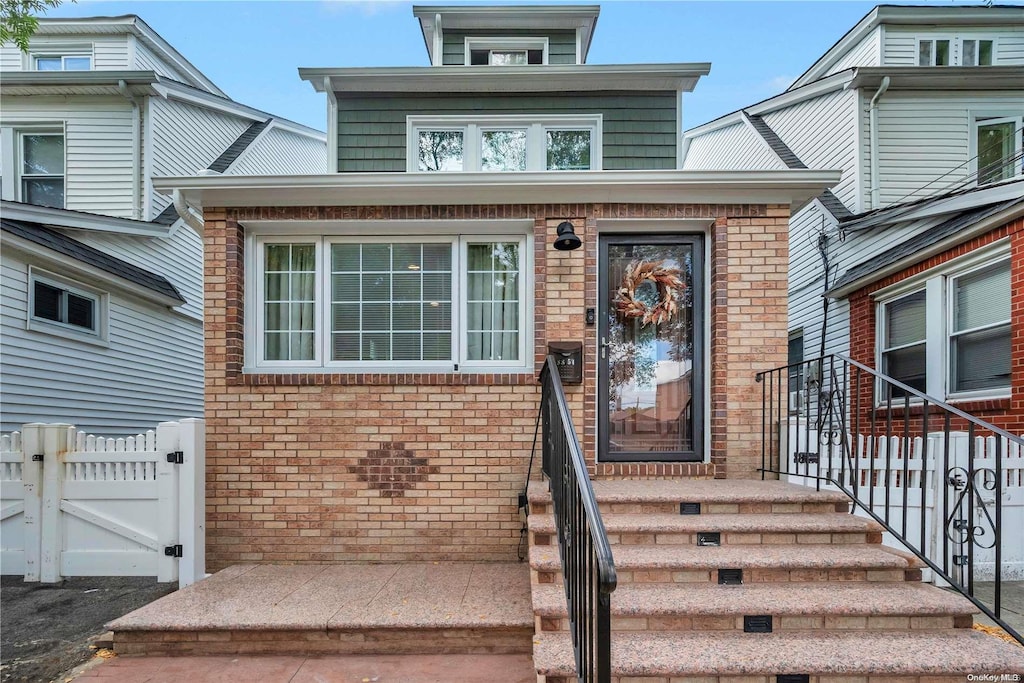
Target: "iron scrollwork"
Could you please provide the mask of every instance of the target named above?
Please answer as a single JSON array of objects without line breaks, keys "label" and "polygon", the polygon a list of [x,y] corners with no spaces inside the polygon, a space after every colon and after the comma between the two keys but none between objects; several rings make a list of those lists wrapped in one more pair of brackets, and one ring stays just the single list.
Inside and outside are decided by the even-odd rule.
[{"label": "iron scrollwork", "polygon": [[[947,482],[956,492],[955,501],[946,520],[946,536],[953,542],[962,544],[969,543],[980,549],[992,549],[996,544],[995,523],[988,506],[981,494],[982,491],[996,491],[998,483],[994,469],[988,468],[977,469],[971,474],[966,468],[958,466],[950,468],[947,472]],[[978,522],[969,519],[968,508],[972,495],[980,513]]]}]

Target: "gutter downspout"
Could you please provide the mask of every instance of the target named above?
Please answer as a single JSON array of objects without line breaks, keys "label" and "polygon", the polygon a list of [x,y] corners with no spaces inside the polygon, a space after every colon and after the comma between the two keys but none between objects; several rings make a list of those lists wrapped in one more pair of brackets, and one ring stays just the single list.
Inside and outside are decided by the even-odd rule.
[{"label": "gutter downspout", "polygon": [[125,80],[119,80],[117,88],[120,94],[129,101],[132,107],[132,168],[133,172],[132,183],[132,219],[142,220],[141,195],[141,149],[143,142],[141,138],[141,125],[140,120],[141,108],[137,98],[130,94]]},{"label": "gutter downspout", "polygon": [[884,76],[877,91],[870,101],[869,114],[869,146],[871,181],[870,185],[871,205],[872,210],[879,208],[880,198],[880,187],[878,155],[877,104],[890,86],[890,76]]},{"label": "gutter downspout", "polygon": [[178,214],[189,227],[193,229],[196,233],[202,235],[204,226],[203,221],[190,211],[180,190],[174,189],[172,196],[173,206]]}]

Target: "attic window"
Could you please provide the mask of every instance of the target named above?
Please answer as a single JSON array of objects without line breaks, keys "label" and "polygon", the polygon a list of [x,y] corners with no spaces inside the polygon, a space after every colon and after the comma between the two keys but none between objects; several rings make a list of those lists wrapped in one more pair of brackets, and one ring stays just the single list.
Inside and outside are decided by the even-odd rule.
[{"label": "attic window", "polygon": [[542,65],[548,63],[548,38],[502,38],[466,38],[465,43],[466,58],[464,64],[474,66],[511,66]]},{"label": "attic window", "polygon": [[87,71],[92,70],[92,59],[91,50],[58,50],[32,54],[32,65],[34,70],[39,71]]}]

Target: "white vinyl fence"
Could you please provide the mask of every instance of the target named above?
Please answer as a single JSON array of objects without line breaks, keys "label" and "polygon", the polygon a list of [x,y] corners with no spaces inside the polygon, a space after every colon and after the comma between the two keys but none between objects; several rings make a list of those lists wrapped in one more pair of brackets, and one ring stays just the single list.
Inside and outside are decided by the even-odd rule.
[{"label": "white vinyl fence", "polygon": [[[876,438],[863,435],[848,435],[851,455],[843,464],[843,447],[834,434],[830,443],[822,445],[818,464],[805,454],[818,454],[818,435],[812,424],[810,431],[805,420],[791,419],[789,424],[785,450],[789,455],[789,482],[816,487],[815,475],[828,476],[852,491],[856,485],[858,499],[889,523],[892,528],[903,532],[903,504],[906,497],[906,538],[919,547],[924,523],[924,554],[941,568],[945,535],[946,565],[954,579],[959,569],[953,557],[969,553],[957,530],[947,530],[945,520],[949,518],[967,519],[968,503],[962,489],[944,486],[946,464],[952,475],[966,481],[971,451],[967,432],[950,432],[947,461],[945,434],[931,432],[926,440],[919,437],[910,440],[908,449],[900,436]],[[978,534],[974,552],[974,579],[993,580],[995,573],[995,553],[994,536],[996,486],[984,486],[985,476],[994,485],[995,457],[1000,456],[1002,481],[1001,562],[1003,580],[1024,580],[1024,503],[1024,453],[1020,447],[1005,440],[997,447],[996,436],[974,438],[975,499],[973,523]],[[895,548],[905,547],[887,532],[883,543]],[[927,570],[924,579],[945,583]],[[836,489],[832,484],[822,481],[821,488]],[[859,507],[856,514],[868,516]]]},{"label": "white vinyl fence", "polygon": [[205,422],[199,418],[162,423],[155,429],[133,437],[105,438],[87,434],[68,424],[27,424],[18,432],[0,435],[0,573],[23,575],[26,581],[57,582],[66,576],[153,576],[162,582],[177,580],[181,587],[205,577]]}]

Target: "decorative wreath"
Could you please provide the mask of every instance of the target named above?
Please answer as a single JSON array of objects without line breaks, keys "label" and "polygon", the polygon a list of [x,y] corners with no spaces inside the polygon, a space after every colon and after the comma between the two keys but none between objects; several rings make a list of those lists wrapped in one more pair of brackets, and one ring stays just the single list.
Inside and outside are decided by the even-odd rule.
[{"label": "decorative wreath", "polygon": [[[673,296],[673,291],[680,290],[685,286],[680,277],[680,269],[665,267],[665,260],[657,261],[634,261],[628,267],[614,301],[617,313],[626,319],[640,319],[643,327],[651,323],[657,324],[671,321],[678,311],[678,306]],[[658,302],[652,307],[636,298],[636,290],[646,281],[653,282],[657,288]]]}]

